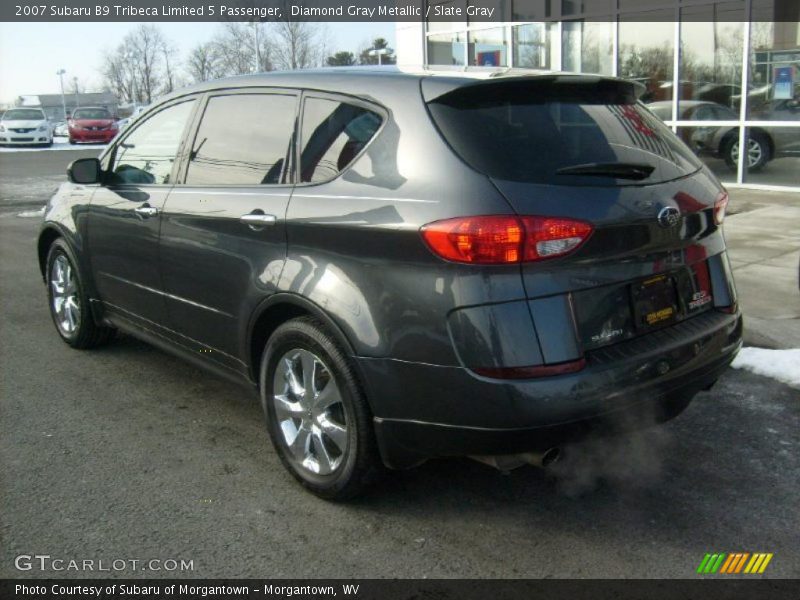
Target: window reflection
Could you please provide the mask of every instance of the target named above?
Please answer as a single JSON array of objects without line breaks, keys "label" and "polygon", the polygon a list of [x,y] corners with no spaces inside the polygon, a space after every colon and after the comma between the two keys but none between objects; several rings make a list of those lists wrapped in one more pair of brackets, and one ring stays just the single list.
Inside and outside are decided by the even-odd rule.
[{"label": "window reflection", "polygon": [[469,33],[469,65],[491,67],[503,66],[507,66],[508,62],[507,57],[507,44],[505,28],[500,27],[490,29],[474,31]]},{"label": "window reflection", "polygon": [[[673,72],[674,24],[669,21],[669,13],[640,13],[626,17],[632,20],[625,21],[621,19],[619,25],[619,76],[641,82],[646,88],[641,100],[646,103],[662,100],[670,100],[673,96],[672,84]],[[658,22],[653,22],[652,19],[662,19]]]},{"label": "window reflection", "polygon": [[427,40],[428,62],[433,65],[450,65],[463,66],[465,63],[465,33],[452,33],[450,34],[440,34],[430,35]]},{"label": "window reflection", "polygon": [[579,21],[563,22],[562,55],[562,69],[566,71],[589,73],[613,74],[613,41],[614,23],[610,22]]},{"label": "window reflection", "polygon": [[[679,107],[683,105],[683,101],[701,101],[710,102],[738,112],[741,95],[741,77],[742,65],[744,8],[742,2],[727,2],[712,5],[686,8],[682,9],[680,71]],[[738,119],[738,113],[731,118]]]},{"label": "window reflection", "polygon": [[550,51],[550,43],[552,27],[541,23],[535,23],[515,27],[513,31],[513,63],[515,67],[541,69],[549,69],[551,64]]}]

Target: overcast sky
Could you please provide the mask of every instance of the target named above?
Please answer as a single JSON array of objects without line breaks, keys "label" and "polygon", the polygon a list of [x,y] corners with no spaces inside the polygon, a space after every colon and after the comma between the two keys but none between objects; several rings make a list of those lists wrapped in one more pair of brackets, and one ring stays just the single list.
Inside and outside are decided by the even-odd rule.
[{"label": "overcast sky", "polygon": [[[100,87],[102,80],[99,71],[104,51],[115,47],[128,32],[136,27],[139,23],[0,23],[0,102],[12,102],[18,95],[53,93],[59,93],[58,69],[66,69],[65,88],[68,79],[77,76],[89,92]],[[330,53],[344,49],[355,53],[376,37],[385,37],[394,48],[395,26],[393,22],[360,23],[324,23],[328,33]],[[182,57],[197,43],[210,39],[219,27],[218,23],[193,22],[189,23],[157,23],[166,36],[176,44]]]}]

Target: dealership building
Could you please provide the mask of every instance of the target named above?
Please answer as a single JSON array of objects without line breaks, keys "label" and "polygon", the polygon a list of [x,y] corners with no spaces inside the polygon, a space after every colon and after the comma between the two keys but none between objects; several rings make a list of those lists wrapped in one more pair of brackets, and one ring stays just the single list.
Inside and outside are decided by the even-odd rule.
[{"label": "dealership building", "polygon": [[[726,185],[800,191],[800,0],[481,0],[428,0],[425,6],[429,20],[421,23],[398,22],[396,33],[397,60],[400,67],[473,72],[495,71],[499,68],[520,68],[617,76],[641,82],[641,99],[701,157]],[[473,20],[468,14],[470,5],[495,8],[492,21]]]}]

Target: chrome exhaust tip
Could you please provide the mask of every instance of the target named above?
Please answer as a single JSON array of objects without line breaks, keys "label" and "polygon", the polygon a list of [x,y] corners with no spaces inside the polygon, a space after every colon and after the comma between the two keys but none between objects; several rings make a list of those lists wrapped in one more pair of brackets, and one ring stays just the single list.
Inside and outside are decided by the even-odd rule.
[{"label": "chrome exhaust tip", "polygon": [[508,472],[519,467],[526,465],[531,465],[540,468],[546,468],[556,462],[560,457],[561,453],[559,447],[552,447],[542,452],[531,452],[515,454],[501,455],[473,455],[468,457],[504,472]]}]

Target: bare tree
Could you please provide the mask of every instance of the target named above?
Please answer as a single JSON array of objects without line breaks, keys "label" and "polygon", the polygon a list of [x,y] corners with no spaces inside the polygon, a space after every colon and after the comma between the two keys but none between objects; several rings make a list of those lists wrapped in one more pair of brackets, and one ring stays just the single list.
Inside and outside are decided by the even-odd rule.
[{"label": "bare tree", "polygon": [[252,73],[256,68],[260,71],[268,71],[273,70],[271,55],[272,48],[269,38],[265,31],[264,25],[259,22],[252,23],[226,22],[222,26],[213,43],[217,67],[217,76]]},{"label": "bare tree", "polygon": [[190,52],[186,62],[187,69],[192,79],[196,82],[202,82],[211,80],[221,76],[220,58],[218,53],[216,44],[212,42],[206,42],[196,45]]},{"label": "bare tree", "polygon": [[172,92],[178,85],[176,71],[175,67],[177,63],[176,57],[177,53],[177,48],[169,40],[162,39],[160,51],[162,55],[164,66],[164,81],[163,92],[166,93]]},{"label": "bare tree", "polygon": [[308,22],[288,21],[275,22],[271,29],[274,35],[274,54],[276,67],[280,69],[289,69],[293,70],[319,66],[323,65],[326,53],[324,34],[316,24]]}]

